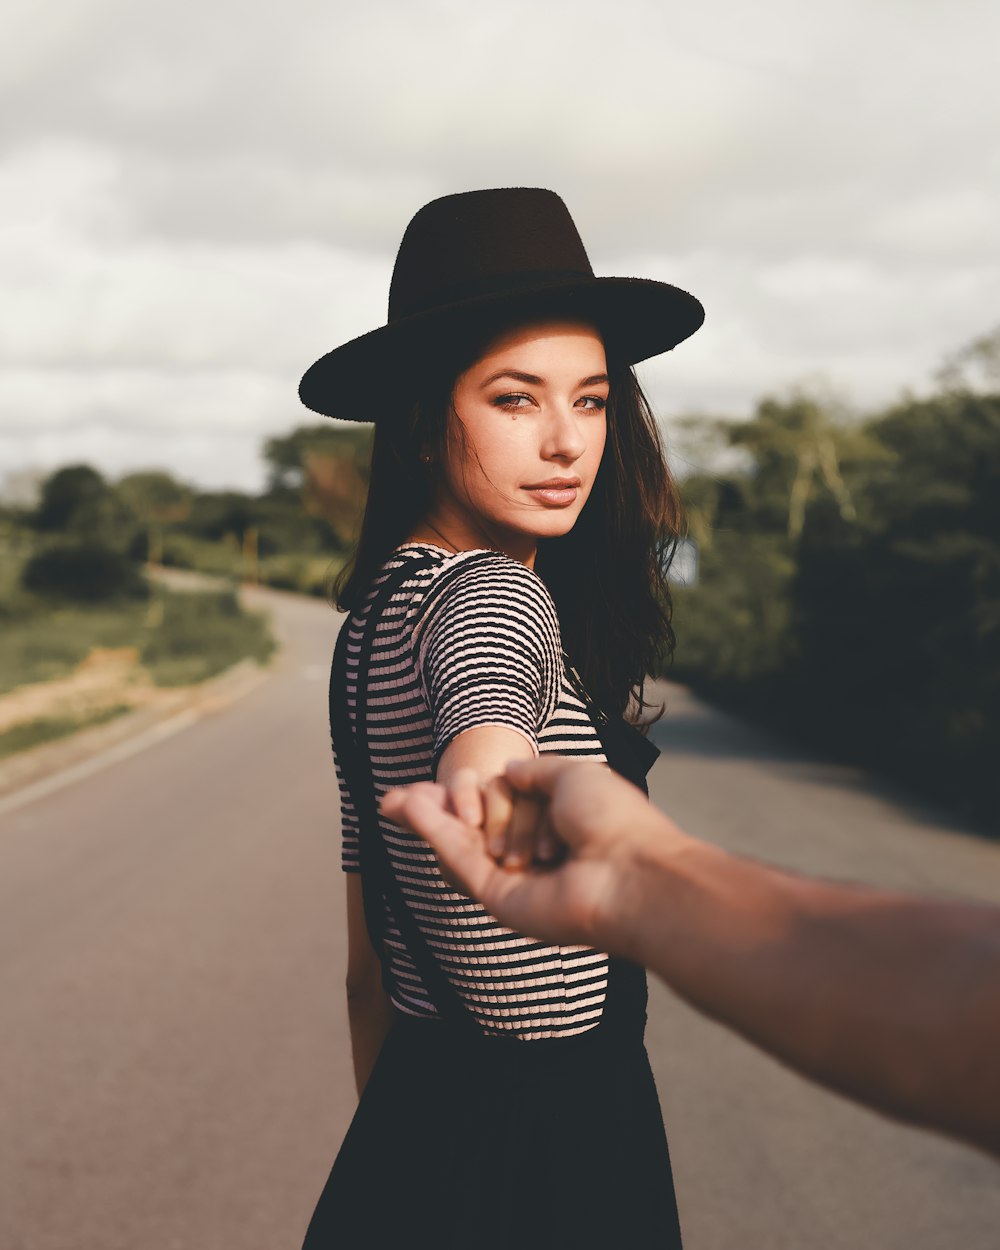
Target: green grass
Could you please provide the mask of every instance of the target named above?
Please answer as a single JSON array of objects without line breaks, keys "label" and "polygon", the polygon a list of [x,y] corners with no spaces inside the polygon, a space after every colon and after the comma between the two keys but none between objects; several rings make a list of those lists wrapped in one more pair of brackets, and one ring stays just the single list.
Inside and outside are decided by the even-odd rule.
[{"label": "green grass", "polygon": [[265,664],[277,647],[264,614],[242,610],[235,588],[207,591],[173,591],[154,581],[150,600],[121,599],[91,606],[30,594],[19,586],[20,567],[31,552],[25,549],[20,560],[9,553],[0,562],[0,695],[22,685],[68,676],[95,647],[113,648],[135,646],[156,685],[169,686],[197,683],[248,657]]},{"label": "green grass", "polygon": [[80,718],[40,718],[16,725],[0,734],[0,759],[42,744],[73,734],[79,730],[101,724],[131,710],[128,704],[119,704]]},{"label": "green grass", "polygon": [[20,685],[66,676],[87,656],[93,647],[119,647],[140,645],[147,605],[135,602],[98,607],[33,605],[31,614],[14,621],[4,622],[0,634],[0,695]]},{"label": "green grass", "polygon": [[[282,552],[260,557],[257,568],[257,576],[261,585],[329,599],[333,579],[342,567],[345,557],[339,554],[323,553]],[[231,542],[206,540],[183,534],[168,534],[164,541],[164,565],[228,577],[237,585],[249,573],[240,550]]]},{"label": "green grass", "polygon": [[199,682],[222,671],[238,661],[250,657],[262,665],[268,661],[276,647],[264,614],[242,610],[234,590],[195,592],[164,592],[161,588],[162,617],[154,625],[146,627],[140,643],[140,658],[158,686],[173,686]]}]

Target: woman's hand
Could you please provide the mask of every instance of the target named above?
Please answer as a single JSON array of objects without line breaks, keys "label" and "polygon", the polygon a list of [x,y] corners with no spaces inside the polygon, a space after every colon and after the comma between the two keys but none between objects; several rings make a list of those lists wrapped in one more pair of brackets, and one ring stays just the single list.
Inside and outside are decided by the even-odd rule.
[{"label": "woman's hand", "polygon": [[487,779],[496,778],[511,759],[531,758],[533,748],[523,735],[505,726],[485,725],[470,728],[456,735],[444,750],[437,768],[436,779],[447,794],[447,810],[472,827],[482,828],[487,820],[492,833],[508,825],[512,815],[510,802],[500,787],[487,785]]},{"label": "woman's hand", "polygon": [[471,828],[481,828],[487,853],[506,868],[517,869],[533,865],[549,865],[557,860],[564,845],[552,829],[547,804],[535,795],[516,793],[504,775],[497,776],[484,783],[474,769],[462,767],[457,770],[438,788],[444,792],[445,809]]},{"label": "woman's hand", "polygon": [[513,870],[552,865],[560,858],[565,846],[551,825],[549,806],[540,795],[516,791],[506,776],[497,776],[483,786],[484,821],[482,825],[487,853],[505,868]]}]

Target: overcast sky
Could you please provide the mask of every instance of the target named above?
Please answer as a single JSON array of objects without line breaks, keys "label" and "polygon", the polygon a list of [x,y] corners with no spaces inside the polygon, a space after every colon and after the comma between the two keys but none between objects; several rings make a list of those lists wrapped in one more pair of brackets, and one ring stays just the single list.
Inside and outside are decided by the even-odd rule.
[{"label": "overcast sky", "polygon": [[334,345],[383,323],[393,258],[406,222],[427,199],[459,190],[506,185],[551,186],[568,202],[597,273],[660,278],[693,290],[707,307],[706,325],[693,339],[639,371],[664,419],[695,410],[745,417],[758,397],[807,381],[826,381],[862,410],[925,386],[944,355],[1000,323],[1000,8],[993,0],[725,0],[503,1],[366,0],[364,6],[328,0],[178,0],[166,6],[123,0],[6,0],[0,25],[0,471],[84,460],[110,475],[155,464],[203,486],[261,487],[263,438],[320,418],[299,406],[295,387],[306,365]]}]

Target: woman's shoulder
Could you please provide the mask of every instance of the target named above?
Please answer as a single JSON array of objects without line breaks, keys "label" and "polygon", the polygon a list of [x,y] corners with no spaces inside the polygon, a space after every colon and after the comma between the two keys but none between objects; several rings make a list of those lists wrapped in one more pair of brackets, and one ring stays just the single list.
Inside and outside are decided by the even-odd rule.
[{"label": "woman's shoulder", "polygon": [[534,570],[504,552],[491,548],[469,549],[453,553],[419,544],[408,546],[407,550],[439,556],[425,571],[419,605],[419,615],[422,626],[442,612],[483,615],[500,613],[505,616],[522,616],[551,624],[559,629],[555,606],[546,583]]},{"label": "woman's shoulder", "polygon": [[539,582],[543,581],[534,570],[497,548],[475,548],[452,551],[421,540],[402,544],[394,549],[390,556],[389,564],[409,558],[429,566],[436,577],[451,571],[470,569],[507,571],[515,576],[519,575],[518,571]]},{"label": "woman's shoulder", "polygon": [[532,740],[556,710],[563,681],[563,659],[558,618],[552,597],[543,579],[525,564],[496,549],[474,549],[442,555],[422,601],[412,636],[412,659],[424,682],[429,704],[435,711],[435,723],[442,734],[453,732],[456,723],[516,724],[516,728]]}]

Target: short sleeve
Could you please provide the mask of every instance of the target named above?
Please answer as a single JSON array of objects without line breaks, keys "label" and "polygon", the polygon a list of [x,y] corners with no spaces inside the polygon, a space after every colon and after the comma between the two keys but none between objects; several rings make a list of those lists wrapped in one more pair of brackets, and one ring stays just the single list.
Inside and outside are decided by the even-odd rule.
[{"label": "short sleeve", "polygon": [[509,728],[525,736],[537,755],[539,731],[556,709],[561,681],[562,653],[558,619],[552,598],[542,579],[532,569],[498,552],[477,552],[444,571],[427,594],[416,634],[416,661],[431,714],[433,733],[433,774],[446,747],[461,731],[494,724]]}]

